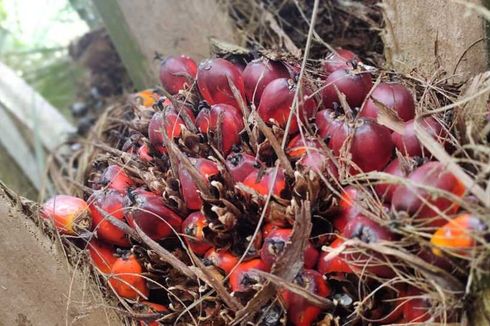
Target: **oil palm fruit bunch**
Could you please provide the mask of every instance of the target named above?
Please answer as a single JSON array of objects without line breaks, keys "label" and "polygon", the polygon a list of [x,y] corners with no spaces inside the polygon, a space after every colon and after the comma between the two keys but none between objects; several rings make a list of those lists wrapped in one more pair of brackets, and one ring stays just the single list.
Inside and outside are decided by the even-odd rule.
[{"label": "oil palm fruit bunch", "polygon": [[161,86],[132,95],[128,104],[116,112],[121,120],[108,131],[87,174],[85,198],[58,195],[44,204],[40,213],[65,236],[80,237],[97,274],[124,305],[133,309],[131,316],[144,325],[193,323],[198,319],[206,325],[233,325],[248,322],[264,325],[372,325],[459,321],[466,306],[460,301],[469,272],[469,258],[480,254],[489,228],[477,214],[465,210],[469,189],[444,163],[437,161],[416,134],[416,125],[426,130],[432,141],[446,147],[451,133],[448,122],[439,116],[419,116],[424,108],[417,107],[417,87],[395,74],[388,75],[363,64],[357,55],[346,49],[336,49],[319,65],[304,67],[290,56],[234,55],[205,59],[199,64],[185,55],[162,59],[160,74]]}]

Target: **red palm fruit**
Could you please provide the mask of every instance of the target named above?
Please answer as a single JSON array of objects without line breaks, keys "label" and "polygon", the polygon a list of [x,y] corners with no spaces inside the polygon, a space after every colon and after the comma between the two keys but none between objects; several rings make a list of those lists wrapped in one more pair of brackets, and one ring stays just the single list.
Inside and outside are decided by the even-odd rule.
[{"label": "red palm fruit", "polygon": [[[397,149],[403,154],[411,157],[427,155],[428,154],[417,138],[414,127],[415,120],[410,120],[404,124],[404,133],[400,134],[396,132],[393,132],[391,137]],[[441,124],[437,120],[432,117],[425,117],[421,122],[421,126],[437,141],[444,145],[447,132]]]},{"label": "red palm fruit", "polygon": [[350,107],[352,108],[361,106],[372,86],[371,74],[367,72],[356,72],[351,70],[339,69],[330,74],[326,80],[322,93],[324,108],[333,108],[334,103],[340,104],[337,92],[336,92],[335,87],[346,96],[346,100]]},{"label": "red palm fruit", "polygon": [[355,217],[356,218],[351,219],[342,232],[342,236],[348,239],[358,238],[360,240],[367,243],[375,243],[381,241],[393,241],[396,239],[394,234],[390,230],[385,227],[380,225],[374,221],[360,214]]},{"label": "red palm fruit", "polygon": [[96,240],[97,239],[92,239],[87,244],[87,248],[92,263],[101,273],[108,274],[110,273],[113,265],[117,259],[115,255],[116,253],[113,246]]},{"label": "red palm fruit", "polygon": [[[332,149],[335,155],[340,155],[342,149],[345,143],[351,155],[352,160],[363,172],[378,171],[383,169],[391,159],[393,153],[394,147],[390,137],[390,131],[385,127],[380,125],[368,118],[360,118],[351,123],[346,123],[341,127],[337,128],[333,134],[328,146]],[[355,174],[359,172],[357,168],[351,168],[351,173]],[[346,143],[347,139],[350,143]]]},{"label": "red palm fruit", "polygon": [[175,232],[180,232],[182,221],[181,217],[177,215],[174,211],[165,206],[161,197],[151,192],[139,188],[128,192],[128,193],[125,199],[126,215],[127,220],[130,226],[134,228],[135,224],[139,226],[143,232],[147,234],[151,239],[159,241]]},{"label": "red palm fruit", "polygon": [[404,211],[421,222],[428,223],[428,225],[435,227],[441,226],[448,221],[441,216],[433,209],[428,205],[434,206],[447,214],[454,214],[460,206],[452,200],[443,196],[428,192],[426,189],[420,188],[420,186],[427,186],[449,192],[456,196],[461,197],[465,194],[465,186],[450,172],[446,168],[442,163],[436,162],[428,162],[419,167],[409,175],[408,180],[413,184],[401,185],[397,186],[393,194],[392,201],[392,206],[395,211]]},{"label": "red palm fruit", "polygon": [[362,194],[359,191],[359,190],[352,186],[348,186],[343,189],[340,199],[339,206],[340,210],[340,214],[334,219],[333,224],[335,228],[341,232],[343,231],[348,222],[361,213],[361,208],[358,202],[359,200],[360,202]]},{"label": "red palm fruit", "polygon": [[[143,301],[142,304],[143,304],[148,308],[146,309],[148,313],[159,313],[163,315],[165,313],[169,312],[169,309],[165,306],[160,304],[154,303],[147,301]],[[158,321],[154,320],[152,321],[141,321],[139,322],[140,326],[157,326],[161,325]]]},{"label": "red palm fruit", "polygon": [[434,254],[432,250],[424,248],[417,248],[414,252],[415,255],[434,266],[436,266],[446,271],[450,272],[454,269],[454,265],[451,261],[447,256],[441,256]]},{"label": "red palm fruit", "polygon": [[289,78],[290,75],[287,69],[281,62],[269,60],[269,59],[262,57],[262,58],[254,60],[248,63],[243,72],[243,78],[245,89],[245,93],[248,101],[253,103],[257,106],[259,105],[262,94],[266,86],[272,81],[279,78]]},{"label": "red palm fruit", "polygon": [[[316,306],[300,295],[287,290],[281,291],[281,295],[286,305],[287,309],[288,320],[292,325],[299,326],[310,326],[318,317],[322,310],[321,308]],[[322,297],[327,297],[331,291],[327,283],[323,278],[321,274],[314,270],[306,269],[298,274],[294,280],[294,283],[304,288],[309,292]]]},{"label": "red palm fruit", "polygon": [[277,175],[275,180],[273,180],[275,168],[268,168],[265,172],[261,174],[260,171],[254,171],[247,176],[243,182],[244,185],[255,190],[255,191],[264,196],[267,196],[270,190],[272,189],[272,194],[279,197],[281,196],[281,192],[286,188],[286,184],[284,172],[279,168]]},{"label": "red palm fruit", "polygon": [[328,177],[329,176],[333,177],[334,179],[338,179],[338,170],[335,164],[323,154],[318,151],[313,151],[304,155],[297,161],[297,165],[303,167],[303,169],[311,170],[315,172],[320,173]]},{"label": "red palm fruit", "polygon": [[109,190],[105,191],[101,190],[93,193],[88,200],[91,215],[93,219],[94,231],[96,232],[97,238],[106,242],[123,247],[128,247],[130,244],[128,239],[125,233],[109,221],[105,219],[103,213],[98,210],[102,210],[118,220],[125,221],[124,210],[124,195],[115,190]]},{"label": "red palm fruit", "polygon": [[339,237],[330,244],[331,251],[326,252],[322,252],[319,258],[318,266],[317,270],[322,274],[339,273],[353,273],[352,267],[345,261],[343,253],[338,253],[335,249],[340,247],[343,244],[344,240]]},{"label": "red palm fruit", "polygon": [[[199,210],[202,206],[202,201],[200,196],[196,185],[194,179],[190,173],[181,165],[178,172],[181,189],[184,200],[188,209],[193,210]],[[208,181],[211,176],[219,175],[219,171],[217,165],[212,161],[206,159],[200,158],[189,158],[191,163],[203,177]]]},{"label": "red palm fruit", "polygon": [[237,67],[237,68],[243,76],[243,72],[246,67],[246,64],[242,61],[241,60],[239,61],[237,60],[232,62],[235,67]]},{"label": "red palm fruit", "polygon": [[361,194],[360,194],[358,189],[352,186],[346,186],[342,191],[339,203],[340,208],[344,210],[350,209],[354,207],[356,203],[356,201],[360,199]]},{"label": "red palm fruit", "polygon": [[239,258],[227,250],[218,250],[213,247],[207,251],[205,255],[205,259],[215,266],[222,270],[228,275],[237,264],[238,264]]},{"label": "red palm fruit", "polygon": [[[376,243],[382,241],[392,241],[396,240],[395,235],[388,229],[382,226],[370,219],[362,215],[358,215],[347,223],[341,235],[346,239],[352,239],[356,238],[365,243]],[[361,252],[351,252],[344,255],[345,261],[353,268],[360,270],[365,270],[380,277],[393,277],[394,272],[379,254],[373,253],[366,254]]]},{"label": "red palm fruit", "polygon": [[316,115],[316,123],[318,130],[319,135],[322,139],[331,138],[336,129],[343,126],[345,122],[345,117],[340,118],[337,113],[329,109],[319,111]]},{"label": "red palm fruit", "polygon": [[111,274],[109,278],[109,283],[111,287],[120,297],[136,300],[142,297],[148,297],[149,293],[149,289],[142,274],[143,270],[142,266],[133,254],[128,257],[119,257],[114,263],[111,270]]},{"label": "red palm fruit", "polygon": [[190,88],[197,73],[197,65],[193,59],[187,56],[182,55],[180,56],[169,56],[162,60],[159,73],[160,81],[164,89],[168,91],[171,95],[177,94],[181,89]]},{"label": "red palm fruit", "polygon": [[[286,78],[280,78],[274,80],[267,85],[262,94],[261,100],[257,111],[259,115],[266,123],[270,124],[273,119],[281,128],[285,128],[291,111],[291,107],[293,103],[297,85]],[[314,98],[307,98],[310,93],[311,92],[303,87],[303,96],[298,98],[298,107],[296,111],[299,115],[300,120],[304,122],[308,119],[312,118],[315,114],[317,105]],[[299,129],[296,115],[291,120],[289,134],[295,134]]]},{"label": "red palm fruit", "polygon": [[253,156],[249,154],[245,153],[232,153],[227,156],[225,164],[235,182],[243,182],[248,175],[254,171],[258,171],[261,165],[261,163]]},{"label": "red palm fruit", "polygon": [[[181,133],[181,126],[186,126],[182,117],[182,113],[173,108],[165,112],[156,112],[152,117],[149,124],[148,128],[148,132],[149,140],[152,145],[158,153],[162,154],[166,152],[166,150],[163,144],[163,130],[165,130],[168,137],[171,141],[171,139],[180,137]],[[184,110],[191,120],[195,120],[191,109],[185,106]]]},{"label": "red palm fruit", "polygon": [[269,272],[271,268],[260,259],[253,259],[242,263],[230,274],[229,280],[230,286],[233,292],[245,292],[253,289],[255,285],[262,283],[263,279],[254,270],[259,270]]},{"label": "red palm fruit", "polygon": [[241,106],[237,102],[230,86],[230,82],[236,87],[241,97],[245,100],[244,82],[240,70],[230,62],[221,58],[216,58],[212,59],[207,59],[200,64],[198,69],[197,80],[199,91],[203,98],[209,105],[220,104],[228,104],[238,108]]},{"label": "red palm fruit", "polygon": [[149,162],[153,161],[153,157],[150,155],[148,145],[145,143],[139,147],[137,151],[137,155],[140,160],[145,162]]},{"label": "red palm fruit", "polygon": [[415,117],[415,106],[412,93],[404,86],[398,83],[379,83],[371,93],[371,97],[365,103],[360,112],[360,116],[369,117],[375,119],[377,118],[378,108],[377,104],[371,99],[373,98],[395,112],[400,119],[404,121],[409,121]]},{"label": "red palm fruit", "polygon": [[65,195],[56,195],[43,204],[40,211],[42,217],[53,222],[56,229],[62,234],[75,235],[79,234],[91,229],[92,225],[92,219],[89,213],[89,208],[87,203],[82,199],[76,197]]},{"label": "red palm fruit", "polygon": [[263,235],[264,239],[272,232],[275,230],[283,228],[282,226],[271,222],[270,222],[263,225],[261,230]]},{"label": "red palm fruit", "polygon": [[[221,131],[222,148],[220,150],[226,155],[230,153],[233,146],[240,143],[240,132],[243,130],[244,126],[242,115],[240,110],[230,105],[224,104],[217,104],[210,107],[207,123],[204,123],[205,126],[201,132],[207,129],[207,133],[217,133],[219,128]],[[221,126],[219,124],[221,120]],[[202,120],[206,121],[204,118]]]},{"label": "red palm fruit", "polygon": [[193,252],[198,255],[204,255],[212,246],[204,237],[203,229],[207,226],[206,217],[200,212],[194,212],[189,215],[182,223],[182,229],[184,236],[184,241]]},{"label": "red palm fruit", "polygon": [[377,303],[371,307],[364,314],[368,319],[371,324],[382,325],[389,325],[396,324],[402,318],[403,312],[403,299],[399,297],[403,292],[404,288],[397,284],[395,284],[393,289],[392,286],[385,286],[378,288],[374,295],[373,301]]},{"label": "red palm fruit", "polygon": [[347,49],[337,48],[336,50],[328,55],[323,63],[323,68],[327,76],[337,70],[344,69],[351,69],[359,63],[360,61],[359,57],[353,52]]},{"label": "red palm fruit", "polygon": [[206,108],[202,108],[199,112],[196,118],[196,126],[201,133],[203,134],[207,134],[209,130],[210,120],[210,109]]},{"label": "red palm fruit", "polygon": [[[404,163],[401,163],[399,158],[395,159],[386,166],[383,172],[396,176],[401,177],[406,177],[413,171],[410,171],[411,167],[409,166],[404,166]],[[375,186],[375,190],[378,195],[382,198],[385,203],[390,203],[394,192],[396,188],[396,184],[384,183],[380,183]],[[406,165],[411,165],[408,161]]]},{"label": "red palm fruit", "polygon": [[300,134],[299,134],[291,140],[287,146],[286,153],[291,159],[298,159],[308,152],[318,151],[321,147],[320,142],[317,138],[304,136],[304,137]]},{"label": "red palm fruit", "polygon": [[404,301],[403,306],[403,316],[404,322],[409,323],[423,323],[431,318],[431,312],[430,312],[432,305],[429,299],[423,297],[427,295],[417,288],[409,286],[402,300]]},{"label": "red palm fruit", "polygon": [[481,237],[486,229],[485,224],[480,219],[473,215],[466,213],[462,213],[451,220],[436,230],[432,236],[430,241],[433,247],[432,250],[437,256],[442,256],[442,249],[447,249],[462,255],[467,255],[473,249],[474,249],[477,243],[476,238]]},{"label": "red palm fruit", "polygon": [[[290,241],[292,233],[292,229],[278,229],[271,231],[265,239],[260,253],[261,258],[268,266],[272,267],[276,260],[282,253]],[[309,243],[304,252],[304,268],[311,269],[315,267],[318,260],[319,254],[318,250],[315,249],[311,243]]]},{"label": "red palm fruit", "polygon": [[104,187],[116,190],[122,193],[126,193],[129,187],[134,186],[134,182],[126,173],[122,168],[116,165],[109,165],[104,171],[101,176],[99,183]]}]

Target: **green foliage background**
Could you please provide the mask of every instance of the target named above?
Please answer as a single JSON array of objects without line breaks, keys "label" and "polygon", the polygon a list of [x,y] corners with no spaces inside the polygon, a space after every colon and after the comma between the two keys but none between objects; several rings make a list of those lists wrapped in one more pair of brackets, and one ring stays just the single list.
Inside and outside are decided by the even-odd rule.
[{"label": "green foliage background", "polygon": [[[20,25],[12,24],[12,20],[16,13],[6,12],[6,2],[15,0],[0,0],[0,60],[15,70],[32,86],[36,89],[54,106],[64,113],[66,117],[71,118],[68,109],[70,104],[76,100],[76,93],[77,87],[82,81],[84,73],[69,57],[67,44],[59,44],[51,39],[56,39],[56,35],[49,35],[52,31],[49,26],[72,28],[74,22],[84,22],[83,26],[95,27],[99,22],[91,6],[90,0],[57,0],[62,2],[62,9],[55,12],[54,17],[39,17],[40,20],[49,18],[49,22],[43,21],[42,24],[46,30],[46,37],[36,38],[27,40],[23,37]],[[81,36],[88,28],[82,30],[75,30],[71,32],[76,36]],[[44,0],[37,0],[45,3],[49,7],[50,1]],[[33,0],[17,0],[17,3],[28,2]]]}]

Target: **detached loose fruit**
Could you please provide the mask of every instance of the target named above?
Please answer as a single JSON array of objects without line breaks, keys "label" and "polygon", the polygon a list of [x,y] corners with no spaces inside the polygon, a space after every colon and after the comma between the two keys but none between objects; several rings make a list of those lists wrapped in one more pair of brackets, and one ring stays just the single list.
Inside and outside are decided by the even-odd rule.
[{"label": "detached loose fruit", "polygon": [[[287,306],[288,318],[294,326],[309,326],[315,321],[321,312],[323,310],[310,302],[303,296],[292,292],[286,289],[282,291],[281,295]],[[309,292],[317,295],[321,297],[327,297],[330,293],[330,289],[327,283],[323,278],[321,274],[314,270],[306,269],[298,274],[294,280],[295,284],[306,289]]]},{"label": "detached loose fruit", "polygon": [[88,201],[93,222],[94,230],[98,238],[112,244],[127,248],[129,245],[129,241],[125,233],[106,219],[102,211],[118,220],[125,222],[124,211],[124,196],[119,192],[115,190],[101,190],[94,192]]},{"label": "detached loose fruit", "polygon": [[[286,78],[279,78],[270,82],[264,90],[257,111],[261,119],[268,124],[277,123],[278,126],[284,129],[290,116],[297,85],[293,81]],[[299,127],[297,119],[299,114],[299,119],[304,123],[315,115],[317,106],[316,102],[314,98],[309,98],[310,92],[307,88],[303,87],[300,95],[298,99],[298,105],[295,112],[296,114],[292,117],[289,134],[293,134],[297,132]]]},{"label": "detached loose fruit", "polygon": [[270,60],[266,58],[259,58],[248,63],[243,72],[243,77],[245,89],[245,93],[248,100],[258,106],[263,92],[266,86],[272,81],[279,78],[289,78],[290,75],[286,67],[280,62]]},{"label": "detached loose fruit", "polygon": [[233,292],[245,292],[252,289],[256,286],[262,284],[263,280],[255,271],[259,270],[267,272],[271,269],[260,259],[253,259],[246,262],[241,263],[230,275],[229,280],[230,286]]},{"label": "detached loose fruit", "polygon": [[[292,234],[292,229],[277,229],[272,231],[265,237],[264,242],[262,248],[260,252],[260,256],[264,263],[271,267],[281,255],[285,249],[286,246],[290,243],[290,239]],[[319,257],[319,253],[313,246],[310,241],[304,252],[304,264],[305,268],[310,269],[315,267]]]},{"label": "detached loose fruit", "polygon": [[169,208],[165,206],[161,197],[151,192],[146,191],[142,189],[136,189],[128,192],[125,200],[126,214],[127,219],[130,226],[134,227],[138,225],[144,233],[154,240],[160,240],[173,234],[180,232],[182,221],[181,217]]},{"label": "detached loose fruit", "polygon": [[244,185],[254,190],[258,193],[266,197],[272,188],[272,194],[276,196],[280,197],[282,192],[286,187],[285,177],[284,172],[279,167],[277,173],[275,180],[274,181],[275,168],[269,168],[262,173],[259,171],[254,171],[244,179],[243,183]]},{"label": "detached loose fruit", "polygon": [[226,104],[231,105],[240,109],[240,105],[235,98],[230,83],[234,85],[238,92],[238,94],[245,102],[245,95],[244,84],[241,72],[237,67],[227,60],[220,58],[216,58],[212,59],[208,59],[200,63],[198,70],[197,81],[199,91],[204,99],[209,105],[220,104]]},{"label": "detached loose fruit", "polygon": [[193,252],[198,255],[203,255],[213,246],[204,237],[203,229],[207,224],[206,217],[200,212],[194,212],[189,215],[182,223],[182,228],[184,241]]},{"label": "detached loose fruit", "polygon": [[[178,173],[181,186],[182,195],[188,209],[195,210],[199,210],[202,205],[202,201],[197,188],[195,181],[193,177],[185,167],[181,165]],[[191,158],[189,160],[206,182],[208,182],[210,177],[220,174],[216,164],[212,161],[206,159],[200,158],[197,159]]]},{"label": "detached loose fruit", "polygon": [[160,70],[159,75],[162,86],[172,95],[177,94],[180,90],[191,87],[197,72],[197,65],[193,59],[184,55],[179,56],[170,56],[163,59],[160,65]]},{"label": "detached loose fruit", "polygon": [[50,199],[42,205],[40,213],[42,217],[53,222],[55,227],[60,233],[70,235],[77,235],[82,233],[91,229],[92,225],[92,219],[89,213],[89,208],[87,203],[82,199],[76,197],[64,195],[57,195]]},{"label": "detached loose fruit", "polygon": [[446,223],[447,219],[440,215],[439,211],[448,214],[453,214],[458,210],[459,206],[454,200],[445,196],[439,192],[435,193],[423,187],[429,187],[434,188],[439,191],[445,191],[450,193],[457,197],[462,197],[465,192],[465,186],[452,173],[448,171],[444,164],[437,162],[428,162],[418,168],[407,177],[411,184],[401,185],[397,186],[392,198],[392,206],[394,210],[399,212],[404,211],[417,220],[417,222],[428,226],[438,227]]},{"label": "detached loose fruit", "polygon": [[143,276],[143,267],[133,254],[131,254],[127,257],[119,257],[114,263],[111,270],[111,274],[109,278],[109,283],[111,287],[120,297],[136,300],[142,298],[147,298],[149,294],[149,289]]},{"label": "detached loose fruit", "polygon": [[437,255],[442,256],[442,249],[453,251],[455,253],[461,255],[468,255],[472,249],[474,249],[477,243],[477,237],[481,238],[486,228],[485,224],[477,217],[467,213],[464,213],[457,216],[441,227],[433,234],[430,241],[433,246],[432,252]]},{"label": "detached loose fruit", "polygon": [[101,273],[108,274],[111,272],[112,267],[118,258],[114,255],[117,255],[113,246],[97,240],[92,238],[87,244],[87,248],[92,263]]},{"label": "detached loose fruit", "polygon": [[376,119],[378,114],[378,104],[373,101],[373,98],[388,108],[394,111],[399,118],[404,121],[409,121],[415,117],[415,106],[412,93],[404,86],[398,83],[379,83],[372,92],[370,98],[365,103],[360,112],[360,116],[368,117]]}]

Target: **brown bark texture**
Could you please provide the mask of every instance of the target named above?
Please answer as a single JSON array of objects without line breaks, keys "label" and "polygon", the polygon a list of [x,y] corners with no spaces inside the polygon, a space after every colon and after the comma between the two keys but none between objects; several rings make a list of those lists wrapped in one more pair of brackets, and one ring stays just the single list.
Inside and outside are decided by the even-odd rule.
[{"label": "brown bark texture", "polygon": [[20,197],[0,183],[0,326],[25,325],[121,325],[120,321],[111,309],[106,309],[106,305],[98,290],[89,278],[87,271],[83,269],[75,269],[70,266],[59,243],[52,241],[43,231],[36,221],[35,213],[36,209],[32,202]]},{"label": "brown bark texture", "polygon": [[152,68],[156,77],[158,73],[158,63],[154,59],[156,50],[165,56],[185,54],[199,60],[209,56],[209,38],[213,37],[228,42],[235,43],[239,41],[235,34],[235,30],[226,11],[220,7],[217,0],[181,0],[177,1],[163,0],[120,0],[119,4],[131,33],[138,44],[147,62],[153,63]]},{"label": "brown bark texture", "polygon": [[[397,71],[408,73],[415,69],[424,76],[429,78],[440,68],[456,81],[463,81],[487,70],[487,45],[485,33],[485,21],[476,12],[466,5],[449,0],[384,0],[386,29],[384,34],[385,48],[385,55],[388,61]],[[480,4],[481,0],[468,0],[467,4]]]}]

